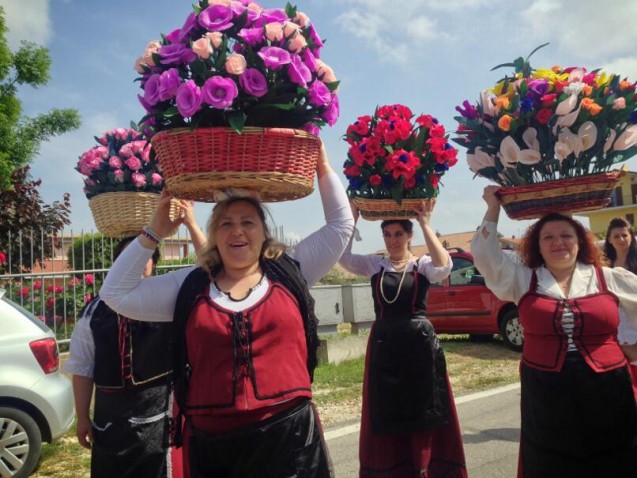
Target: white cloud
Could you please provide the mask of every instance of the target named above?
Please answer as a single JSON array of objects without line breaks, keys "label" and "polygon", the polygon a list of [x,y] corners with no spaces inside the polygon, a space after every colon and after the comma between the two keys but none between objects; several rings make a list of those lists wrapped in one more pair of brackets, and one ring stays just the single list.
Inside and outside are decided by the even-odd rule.
[{"label": "white cloud", "polygon": [[599,66],[608,73],[615,73],[622,77],[628,77],[630,81],[635,81],[637,78],[637,56],[633,57],[625,57],[617,58],[612,61],[605,63],[601,63]]},{"label": "white cloud", "polygon": [[45,46],[49,43],[53,35],[53,30],[50,15],[50,11],[49,0],[2,0],[2,6],[4,9],[8,31],[6,36],[10,49],[14,50],[19,47],[20,41],[25,40],[30,41]]},{"label": "white cloud", "polygon": [[560,2],[553,0],[535,0],[521,14],[522,23],[529,29],[529,34],[543,42],[542,37],[546,38],[547,32],[553,32],[554,44],[566,53],[589,61],[585,63],[598,62],[609,57],[632,54],[637,40],[637,30],[634,25],[637,17],[637,2],[606,2],[602,4],[596,0],[580,0],[576,2]]}]

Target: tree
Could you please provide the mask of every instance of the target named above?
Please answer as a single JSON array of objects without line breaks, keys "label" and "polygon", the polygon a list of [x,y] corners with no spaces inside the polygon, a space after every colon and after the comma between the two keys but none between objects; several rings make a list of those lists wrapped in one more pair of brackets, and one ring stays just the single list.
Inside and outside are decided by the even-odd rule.
[{"label": "tree", "polygon": [[52,256],[53,248],[59,246],[55,237],[57,232],[70,223],[69,215],[70,211],[70,195],[65,193],[62,202],[56,201],[50,206],[44,203],[37,189],[42,180],[29,180],[29,166],[14,171],[10,178],[10,182],[14,185],[12,190],[0,190],[0,251],[5,255],[6,262],[3,267],[10,273],[17,273],[29,271],[37,263],[41,263],[42,258]]},{"label": "tree", "polygon": [[107,269],[111,267],[114,247],[118,244],[119,240],[106,237],[99,233],[85,234],[74,239],[72,244],[69,248],[67,255],[67,260],[69,268],[78,270],[83,269]]},{"label": "tree", "polygon": [[10,51],[5,36],[7,30],[3,10],[0,6],[0,191],[12,188],[10,178],[15,170],[28,164],[37,156],[42,142],[46,142],[53,137],[78,128],[80,124],[79,112],[73,109],[53,109],[49,112],[32,118],[23,116],[21,103],[16,95],[19,86],[28,85],[34,88],[47,84],[50,78],[49,72],[51,61],[48,49],[23,40],[19,49],[14,53]]}]

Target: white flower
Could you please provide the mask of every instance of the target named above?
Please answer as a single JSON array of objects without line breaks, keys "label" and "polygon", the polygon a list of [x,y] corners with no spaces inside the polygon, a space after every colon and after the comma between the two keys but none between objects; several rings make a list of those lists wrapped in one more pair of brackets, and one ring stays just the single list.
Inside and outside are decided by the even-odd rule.
[{"label": "white flower", "polygon": [[518,162],[524,164],[530,165],[540,163],[541,157],[539,150],[527,149],[521,150],[515,141],[511,136],[507,136],[502,141],[500,145],[500,151],[499,153],[501,160],[506,167],[515,168]]},{"label": "white flower", "polygon": [[612,148],[617,151],[624,151],[636,145],[637,145],[637,125],[632,125],[627,127],[621,135],[617,139]]},{"label": "white flower", "polygon": [[532,127],[528,127],[524,132],[522,136],[523,141],[524,141],[528,148],[536,151],[540,151],[540,144],[537,138],[537,130]]},{"label": "white flower", "polygon": [[479,170],[489,167],[495,167],[495,162],[493,157],[482,151],[480,147],[476,147],[474,154],[467,154],[467,160],[470,170],[475,173],[479,175]]},{"label": "white flower", "polygon": [[581,82],[575,82],[571,83],[563,89],[564,92],[568,94],[574,94],[576,95],[580,93],[585,84]]}]

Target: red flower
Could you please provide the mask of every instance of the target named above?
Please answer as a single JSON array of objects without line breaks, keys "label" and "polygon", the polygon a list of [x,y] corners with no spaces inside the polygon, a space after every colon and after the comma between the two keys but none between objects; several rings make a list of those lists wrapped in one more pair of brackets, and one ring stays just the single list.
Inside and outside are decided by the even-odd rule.
[{"label": "red flower", "polygon": [[18,290],[18,295],[21,297],[26,297],[29,295],[30,291],[28,287],[24,287]]},{"label": "red flower", "polygon": [[355,165],[349,165],[351,166],[346,166],[344,169],[344,174],[347,176],[359,176],[362,172],[359,166]]},{"label": "red flower", "polygon": [[543,106],[547,107],[553,105],[556,101],[557,97],[557,93],[550,93],[552,94],[547,94],[541,97],[541,101]]},{"label": "red flower", "polygon": [[392,155],[391,155],[386,164],[387,171],[392,173],[392,176],[396,179],[402,176],[406,179],[410,178],[415,174],[416,170],[420,165],[420,159],[412,152],[408,152],[402,149],[397,151]]},{"label": "red flower", "polygon": [[430,128],[435,124],[434,122],[434,118],[430,115],[422,115],[417,118],[416,119],[416,123],[421,126],[426,128]]},{"label": "red flower", "polygon": [[369,123],[372,118],[368,115],[364,115],[366,116],[361,116],[352,124],[347,128],[347,135],[349,136],[352,132],[362,136],[368,135],[369,131]]},{"label": "red flower", "polygon": [[437,124],[439,125],[434,125],[430,127],[429,133],[431,137],[435,137],[437,138],[444,137],[445,133],[445,129],[444,126]]},{"label": "red flower", "polygon": [[398,104],[392,105],[387,105],[379,107],[376,112],[376,115],[381,118],[389,119],[391,117],[396,116],[402,119],[409,120],[413,115],[410,109],[404,105]]},{"label": "red flower", "polygon": [[435,174],[431,174],[433,175],[430,175],[429,180],[433,188],[437,188],[439,184],[439,176]]},{"label": "red flower", "polygon": [[2,252],[0,252],[0,265],[6,263],[6,255]]},{"label": "red flower", "polygon": [[32,286],[33,290],[40,290],[42,286],[42,281],[35,281]]},{"label": "red flower", "polygon": [[91,286],[94,285],[94,275],[92,274],[86,274],[84,277],[84,281],[87,285]]},{"label": "red flower", "polygon": [[553,115],[553,111],[547,108],[542,108],[537,114],[536,116],[536,120],[542,125],[547,124],[550,119]]},{"label": "red flower", "polygon": [[568,81],[564,81],[556,80],[554,83],[555,92],[559,94],[560,93],[562,93],[563,89],[569,85],[569,83]]},{"label": "red flower", "polygon": [[372,186],[378,186],[382,181],[381,175],[375,174],[369,177],[369,181]]}]

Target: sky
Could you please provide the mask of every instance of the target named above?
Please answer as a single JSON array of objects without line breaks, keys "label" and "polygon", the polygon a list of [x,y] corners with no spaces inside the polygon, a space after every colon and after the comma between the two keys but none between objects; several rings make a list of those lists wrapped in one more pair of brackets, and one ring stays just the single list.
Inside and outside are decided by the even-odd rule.
[{"label": "sky", "polygon": [[[333,68],[339,81],[340,118],[334,127],[324,127],[321,133],[332,165],[345,185],[342,169],[348,145],[341,139],[346,129],[359,115],[372,114],[377,105],[401,103],[410,107],[415,114],[432,114],[452,133],[456,128],[454,108],[466,99],[475,104],[481,90],[491,87],[505,71],[490,71],[493,66],[527,55],[538,45],[551,42],[532,57],[532,67],[579,66],[620,74],[634,81],[637,77],[637,30],[633,25],[637,14],[637,3],[632,0],[601,2],[594,0],[399,0],[296,0],[293,4],[308,15],[325,43],[321,58]],[[125,127],[144,116],[136,97],[140,91],[133,65],[150,41],[182,25],[192,6],[190,0],[0,0],[5,10],[10,48],[15,50],[23,39],[48,47],[52,58],[51,81],[39,89],[23,88],[18,92],[26,115],[33,116],[56,108],[76,108],[82,116],[82,127],[44,144],[32,165],[32,177],[42,179],[41,193],[46,203],[61,199],[65,192],[72,194],[71,232],[94,230],[94,223],[82,187],[82,176],[73,169],[80,155],[95,144],[93,137],[116,127]],[[466,163],[465,149],[460,148],[459,163],[446,173],[431,224],[441,235],[476,230],[486,209],[481,197],[483,188],[492,183],[481,177],[474,178]],[[323,225],[323,217],[318,190],[305,199],[269,205],[275,225],[291,239],[302,238]],[[355,252],[370,253],[384,247],[378,222],[360,220],[358,226],[364,241],[355,245]],[[498,230],[508,236],[521,236],[531,222],[513,221],[502,214]],[[204,226],[213,205],[199,202],[195,207],[197,221]],[[284,8],[283,0],[256,0],[265,8]],[[637,171],[637,157],[626,162],[631,171]],[[414,243],[422,243],[422,234],[417,231]]]}]

